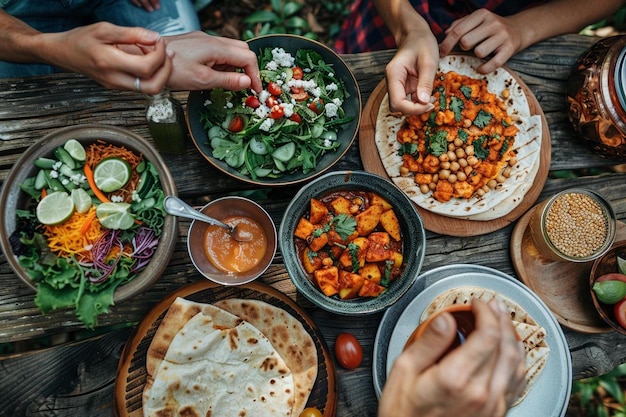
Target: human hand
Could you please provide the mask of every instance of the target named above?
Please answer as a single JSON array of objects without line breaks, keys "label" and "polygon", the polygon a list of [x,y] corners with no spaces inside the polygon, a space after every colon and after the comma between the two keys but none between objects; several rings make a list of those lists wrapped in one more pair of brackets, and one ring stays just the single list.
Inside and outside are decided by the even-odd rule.
[{"label": "human hand", "polygon": [[160,9],[160,0],[131,0],[132,4],[133,4],[138,7],[143,8],[148,11],[151,12]]},{"label": "human hand", "polygon": [[59,67],[86,75],[108,88],[134,90],[137,77],[141,79],[141,92],[148,94],[157,94],[166,83],[172,70],[172,64],[163,39],[155,32],[135,27],[130,28],[116,26],[106,22],[102,22],[78,28],[66,32],[43,34],[46,38],[44,47],[48,62]]},{"label": "human hand", "polygon": [[525,385],[524,376],[525,372],[524,349],[518,338],[508,313],[499,301],[492,301],[488,305],[475,299],[471,305],[476,321],[476,327],[464,344],[437,361],[454,339],[457,327],[452,316],[448,312],[436,318],[420,338],[409,346],[398,358],[394,364],[383,390],[379,405],[378,417],[396,417],[418,415],[422,417],[502,417],[520,395]]},{"label": "human hand", "polygon": [[516,27],[514,19],[502,17],[485,9],[479,9],[469,15],[454,21],[446,31],[446,36],[439,47],[441,56],[447,56],[457,44],[464,51],[473,50],[475,55],[480,58],[487,58],[487,62],[480,65],[476,70],[480,73],[487,74],[507,63],[508,59],[522,48],[521,29]]},{"label": "human hand", "polygon": [[[182,35],[167,37],[168,48],[175,52],[173,59],[173,71],[168,83],[169,87],[174,90],[203,90],[215,88],[222,88],[233,91],[251,88],[258,92],[262,90],[257,57],[246,42],[223,37],[211,36],[203,32],[197,31]],[[237,69],[243,69],[244,73],[234,71]]]},{"label": "human hand", "polygon": [[386,73],[387,87],[391,110],[407,115],[421,114],[431,110],[435,107],[431,101],[434,78],[438,67],[439,57],[436,39],[429,30],[411,34],[399,45],[396,53],[386,67]]}]

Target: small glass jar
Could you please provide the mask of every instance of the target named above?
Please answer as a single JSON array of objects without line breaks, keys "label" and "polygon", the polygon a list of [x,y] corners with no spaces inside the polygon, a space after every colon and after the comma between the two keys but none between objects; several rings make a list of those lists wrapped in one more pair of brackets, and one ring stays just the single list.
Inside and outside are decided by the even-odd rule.
[{"label": "small glass jar", "polygon": [[569,118],[575,129],[595,152],[602,157],[624,161],[626,158],[626,35],[620,35],[602,39],[593,45],[579,57],[567,83],[567,97]]},{"label": "small glass jar", "polygon": [[558,193],[549,199],[536,206],[531,217],[529,225],[531,238],[538,253],[553,261],[588,262],[600,257],[610,249],[614,242],[616,234],[616,217],[613,209],[609,201],[599,194],[587,189],[573,188]]},{"label": "small glass jar", "polygon": [[184,154],[186,149],[186,143],[187,131],[184,118],[184,111],[180,102],[173,98],[169,90],[166,87],[161,93],[148,97],[148,103],[146,109],[146,118],[149,130],[157,149],[161,152],[175,154]]}]

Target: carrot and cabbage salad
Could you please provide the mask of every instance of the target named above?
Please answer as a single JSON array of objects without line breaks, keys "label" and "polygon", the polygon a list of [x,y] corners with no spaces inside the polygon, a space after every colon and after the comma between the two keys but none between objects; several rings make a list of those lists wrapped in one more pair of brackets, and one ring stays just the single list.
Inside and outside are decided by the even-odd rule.
[{"label": "carrot and cabbage salad", "polygon": [[[78,318],[89,328],[96,327],[98,315],[107,312],[113,303],[115,290],[135,278],[148,264],[157,249],[166,214],[163,206],[164,194],[156,167],[142,155],[124,147],[99,140],[84,147],[84,155],[75,160],[57,148],[54,157],[37,159],[34,164],[40,169],[35,177],[29,178],[20,185],[21,189],[31,197],[27,207],[17,210],[18,226],[11,238],[14,253],[37,287],[36,303],[43,313],[60,308],[74,307]],[[43,224],[36,208],[46,196],[60,192],[72,197],[77,189],[85,190],[87,196],[87,209],[79,209],[81,203],[77,202],[71,215],[57,224]],[[96,185],[93,172],[100,163],[113,157],[130,170],[128,180],[113,191],[101,191]]]}]

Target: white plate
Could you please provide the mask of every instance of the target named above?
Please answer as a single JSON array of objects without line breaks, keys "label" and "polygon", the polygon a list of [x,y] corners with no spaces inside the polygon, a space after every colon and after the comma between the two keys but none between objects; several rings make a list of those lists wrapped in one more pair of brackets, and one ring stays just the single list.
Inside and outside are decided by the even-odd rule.
[{"label": "white plate", "polygon": [[570,354],[565,338],[557,321],[542,301],[524,285],[514,278],[493,269],[472,265],[452,265],[427,272],[418,278],[413,289],[402,299],[403,303],[394,305],[392,310],[388,310],[381,321],[375,342],[373,372],[376,394],[380,396],[387,374],[415,327],[423,311],[438,294],[453,288],[467,285],[484,287],[500,293],[519,303],[547,332],[546,342],[551,349],[546,366],[539,378],[523,402],[509,411],[507,417],[521,417],[534,415],[545,417],[563,417],[566,412],[571,390],[572,371]]}]

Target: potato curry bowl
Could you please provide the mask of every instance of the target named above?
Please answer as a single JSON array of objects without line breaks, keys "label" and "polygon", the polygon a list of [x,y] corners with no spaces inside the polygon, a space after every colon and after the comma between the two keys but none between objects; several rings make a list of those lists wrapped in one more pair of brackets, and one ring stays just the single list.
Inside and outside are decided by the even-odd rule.
[{"label": "potato curry bowl", "polygon": [[297,289],[310,301],[328,311],[345,315],[374,313],[385,309],[399,299],[414,283],[422,266],[425,252],[425,233],[422,220],[412,202],[393,184],[378,175],[359,171],[342,171],[326,174],[309,183],[298,192],[287,208],[279,228],[279,242],[286,268]]}]

